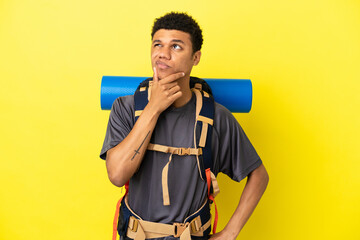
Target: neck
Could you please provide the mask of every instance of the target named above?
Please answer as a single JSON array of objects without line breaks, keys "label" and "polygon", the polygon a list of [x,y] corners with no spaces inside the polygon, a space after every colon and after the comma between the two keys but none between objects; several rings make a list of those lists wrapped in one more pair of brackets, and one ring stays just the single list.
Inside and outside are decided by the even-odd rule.
[{"label": "neck", "polygon": [[190,101],[192,97],[192,93],[189,86],[190,76],[185,76],[177,81],[180,87],[180,91],[182,92],[182,96],[175,101],[174,100],[173,106],[176,108],[182,107],[183,106]]}]

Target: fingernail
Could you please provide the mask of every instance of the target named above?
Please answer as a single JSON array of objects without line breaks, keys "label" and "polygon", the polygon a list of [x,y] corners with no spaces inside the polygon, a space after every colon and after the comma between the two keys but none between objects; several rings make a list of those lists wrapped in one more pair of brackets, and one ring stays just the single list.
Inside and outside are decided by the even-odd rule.
[{"label": "fingernail", "polygon": [[182,76],[185,76],[185,73],[183,71]]}]

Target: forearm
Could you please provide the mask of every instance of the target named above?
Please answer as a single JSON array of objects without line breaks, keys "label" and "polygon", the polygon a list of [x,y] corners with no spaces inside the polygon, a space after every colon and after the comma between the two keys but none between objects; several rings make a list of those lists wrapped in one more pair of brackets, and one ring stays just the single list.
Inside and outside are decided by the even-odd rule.
[{"label": "forearm", "polygon": [[269,179],[269,177],[263,165],[254,170],[249,176],[245,187],[242,194],[238,205],[233,215],[223,231],[230,237],[226,239],[236,239],[241,230],[250,217],[256,207],[262,196],[267,186]]},{"label": "forearm", "polygon": [[152,84],[151,97],[148,103],[140,116],[136,122],[133,128],[125,139],[112,149],[108,150],[106,160],[106,165],[110,181],[115,185],[121,187],[130,179],[140,166],[159,116],[167,108],[175,101],[183,95],[176,80],[184,76],[184,72],[175,73],[168,76],[161,80],[158,80],[157,71],[154,67],[154,75]]},{"label": "forearm", "polygon": [[136,122],[133,128],[129,134],[125,139],[112,149],[108,150],[106,160],[106,164],[109,180],[115,185],[120,187],[124,185],[132,176],[136,172],[140,165],[145,153],[158,118],[160,113],[154,110],[150,104],[148,104]]}]

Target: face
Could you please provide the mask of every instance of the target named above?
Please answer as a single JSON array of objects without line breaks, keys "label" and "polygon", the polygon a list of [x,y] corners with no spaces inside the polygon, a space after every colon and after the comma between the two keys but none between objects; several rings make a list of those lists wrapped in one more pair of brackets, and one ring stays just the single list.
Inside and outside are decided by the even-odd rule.
[{"label": "face", "polygon": [[171,74],[179,72],[185,72],[185,77],[190,75],[193,66],[198,64],[200,60],[201,52],[199,51],[193,53],[191,38],[190,34],[177,30],[172,30],[160,29],[154,34],[152,42],[151,52],[151,56],[152,68],[156,67],[157,69],[159,80]]}]

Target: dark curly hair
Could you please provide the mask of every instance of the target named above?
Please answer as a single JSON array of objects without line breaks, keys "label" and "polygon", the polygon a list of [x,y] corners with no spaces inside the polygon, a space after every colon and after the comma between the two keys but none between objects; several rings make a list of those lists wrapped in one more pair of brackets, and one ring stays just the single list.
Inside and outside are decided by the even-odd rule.
[{"label": "dark curly hair", "polygon": [[155,19],[152,29],[151,37],[153,38],[154,34],[160,29],[175,30],[179,30],[190,34],[192,43],[193,53],[201,49],[203,41],[202,31],[199,26],[197,22],[190,16],[186,13],[170,12],[159,18]]}]

